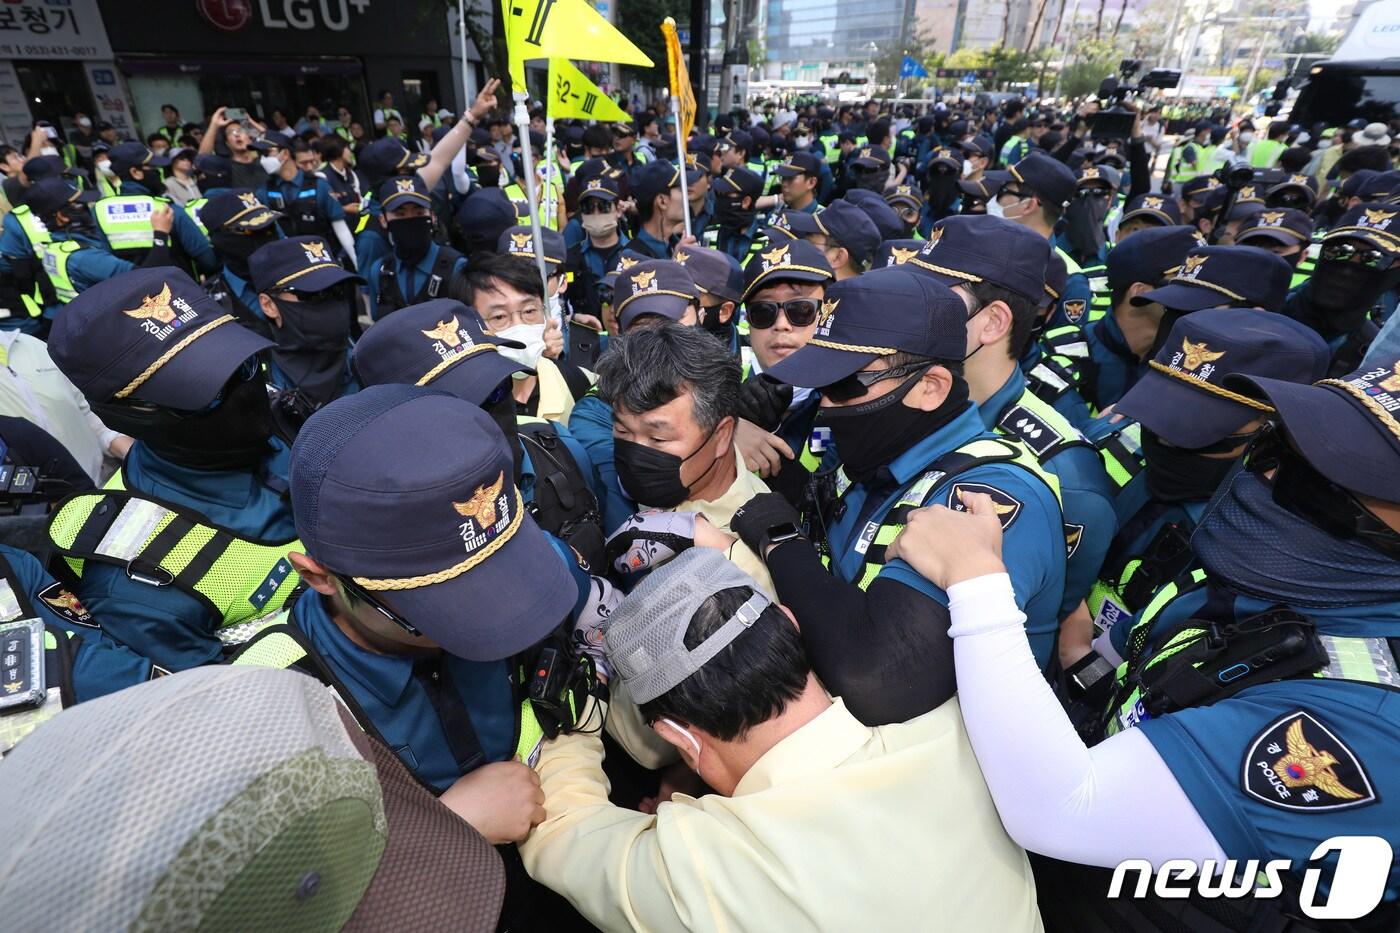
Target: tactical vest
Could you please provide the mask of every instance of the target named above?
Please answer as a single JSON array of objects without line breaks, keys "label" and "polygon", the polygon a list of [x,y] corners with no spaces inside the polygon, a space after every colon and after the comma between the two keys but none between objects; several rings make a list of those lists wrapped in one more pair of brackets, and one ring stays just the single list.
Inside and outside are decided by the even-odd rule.
[{"label": "tactical vest", "polygon": [[[42,261],[44,249],[51,241],[51,235],[47,228],[27,205],[18,205],[11,212],[18,222],[35,256],[36,261]],[[19,292],[20,300],[29,317],[41,317],[45,305],[52,302],[46,300],[43,281],[35,281],[31,290]]]},{"label": "tactical vest", "polygon": [[1141,445],[1141,425],[1135,421],[1126,418],[1110,433],[1096,440],[1093,444],[1098,450],[1107,474],[1119,492],[1146,467]]},{"label": "tactical vest", "polygon": [[525,450],[529,453],[536,477],[532,501],[525,506],[539,526],[573,548],[590,567],[605,567],[605,537],[602,530],[601,508],[585,476],[566,445],[560,439],[552,424],[544,419],[518,415],[518,435]]},{"label": "tactical vest", "polygon": [[330,230],[329,220],[321,216],[318,205],[316,176],[303,172],[303,181],[290,205],[280,186],[280,179],[269,179],[267,191],[267,207],[284,215],[278,223],[285,236],[319,236],[326,237]]},{"label": "tactical vest", "polygon": [[1092,294],[1087,319],[1083,322],[1085,326],[1092,324],[1106,316],[1112,310],[1111,291],[1108,285],[1106,264],[1097,262],[1090,266],[1082,267],[1080,271],[1085,275]]},{"label": "tactical vest", "polygon": [[396,257],[391,253],[381,264],[376,284],[378,317],[382,318],[386,314],[405,306],[440,297],[446,297],[456,263],[463,256],[451,247],[438,245],[438,253],[429,274],[416,294],[405,301],[397,284]]},{"label": "tactical vest", "polygon": [[226,644],[239,644],[261,625],[258,621],[288,605],[298,589],[299,579],[286,556],[290,551],[303,549],[299,541],[277,543],[252,540],[218,526],[191,509],[125,490],[122,473],[118,470],[105,490],[74,494],[61,501],[49,520],[49,541],[77,576],[82,577],[85,561],[93,560],[123,568],[129,580],[157,587],[173,586],[198,600],[219,624],[218,637]]},{"label": "tactical vest", "polygon": [[199,216],[199,210],[207,204],[208,199],[203,197],[187,202],[184,208],[185,213],[204,235],[208,236],[208,231]]},{"label": "tactical vest", "polygon": [[1046,354],[1054,358],[1064,366],[1079,371],[1074,381],[1076,385],[1082,383],[1091,373],[1094,367],[1090,348],[1081,327],[1071,324],[1048,329],[1041,337],[1041,341],[1045,348]]},{"label": "tactical vest", "polygon": [[1032,453],[1021,445],[1002,440],[977,439],[941,456],[905,490],[883,518],[872,536],[863,535],[856,548],[865,558],[857,583],[862,590],[867,589],[885,565],[887,548],[903,529],[910,512],[923,506],[929,495],[950,480],[976,467],[994,463],[1007,463],[1020,467],[1038,478],[1050,488],[1058,501],[1061,497],[1058,478],[1044,470]]},{"label": "tactical vest", "polygon": [[62,304],[67,304],[77,297],[78,292],[68,273],[68,261],[72,254],[84,248],[81,243],[71,240],[66,240],[48,244],[44,247],[41,255],[44,269],[54,290],[57,301]]},{"label": "tactical vest", "polygon": [[[520,183],[514,181],[500,189],[515,206],[517,218],[522,225],[529,225],[530,219],[528,193]],[[545,227],[558,230],[560,218],[556,217],[551,221],[549,214],[547,201],[552,197],[557,201],[560,192],[557,182],[550,184],[548,193],[544,191],[544,186],[541,181],[538,189],[541,194],[541,202],[538,208],[540,223]]]},{"label": "tactical vest", "polygon": [[145,195],[119,195],[98,200],[93,206],[94,218],[113,252],[119,255],[123,252],[150,249],[154,244],[154,236],[150,221],[151,215],[158,203],[163,204],[169,203],[164,199]]},{"label": "tactical vest", "polygon": [[1028,390],[1038,398],[1052,405],[1057,400],[1076,387],[1083,375],[1066,357],[1045,355],[1025,374]]},{"label": "tactical vest", "polygon": [[[45,697],[38,706],[26,708],[0,709],[0,756],[7,754],[17,743],[39,726],[76,702],[73,681],[73,668],[81,638],[73,633],[44,623],[43,656],[37,660],[45,669]],[[4,623],[41,618],[7,560],[0,556],[0,587],[7,595],[0,601],[9,611],[0,622]]]},{"label": "tactical vest", "polygon": [[1255,141],[1250,148],[1248,161],[1251,167],[1258,169],[1271,169],[1283,151],[1287,148],[1286,144],[1278,140],[1263,139]]}]

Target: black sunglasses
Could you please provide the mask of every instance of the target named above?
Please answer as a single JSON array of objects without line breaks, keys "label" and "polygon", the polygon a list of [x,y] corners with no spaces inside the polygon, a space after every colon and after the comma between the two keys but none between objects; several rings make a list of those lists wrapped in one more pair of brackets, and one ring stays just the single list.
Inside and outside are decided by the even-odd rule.
[{"label": "black sunglasses", "polygon": [[804,327],[810,325],[815,319],[820,306],[819,300],[811,298],[794,298],[783,302],[767,301],[751,301],[745,306],[750,327],[758,329],[772,328],[776,324],[778,313],[782,313],[792,327]]},{"label": "black sunglasses", "polygon": [[821,388],[819,393],[835,402],[845,402],[867,395],[870,387],[882,381],[894,379],[902,379],[912,374],[921,373],[933,365],[933,359],[916,362],[883,370],[865,370],[854,373],[837,382]]},{"label": "black sunglasses", "polygon": [[316,304],[349,301],[352,287],[348,282],[342,282],[318,291],[308,291],[296,288],[288,288],[281,290],[281,294],[289,294],[295,297],[299,302]]},{"label": "black sunglasses", "polygon": [[1357,541],[1386,556],[1400,559],[1400,533],[1390,528],[1360,502],[1352,492],[1336,484],[1318,471],[1288,443],[1283,431],[1271,424],[1261,432],[1244,455],[1244,468],[1257,476],[1271,469],[1275,472],[1270,482],[1275,503],[1336,538]]},{"label": "black sunglasses", "polygon": [[390,621],[402,628],[410,634],[421,637],[421,632],[413,625],[377,600],[365,589],[350,577],[337,575],[338,579],[346,591],[357,599],[367,604]]},{"label": "black sunglasses", "polygon": [[1351,261],[1353,257],[1358,257],[1361,264],[1370,269],[1382,269],[1388,267],[1390,258],[1380,251],[1373,249],[1359,249],[1355,244],[1342,242],[1323,245],[1320,253],[1321,259],[1329,261]]},{"label": "black sunglasses", "polygon": [[595,198],[590,198],[580,203],[580,212],[583,214],[599,214],[610,213],[613,208],[612,202],[610,202]]}]

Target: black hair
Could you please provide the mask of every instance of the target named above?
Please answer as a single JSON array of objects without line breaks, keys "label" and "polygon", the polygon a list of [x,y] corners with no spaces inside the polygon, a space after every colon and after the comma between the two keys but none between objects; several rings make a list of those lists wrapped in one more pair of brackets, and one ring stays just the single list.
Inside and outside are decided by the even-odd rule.
[{"label": "black hair", "polygon": [[1005,104],[1004,109],[1004,118],[1010,120],[1025,110],[1025,103],[1019,99],[1012,99]]},{"label": "black hair", "polygon": [[178,118],[180,111],[178,107],[171,103],[166,103],[161,105],[161,111],[168,109],[174,112]]},{"label": "black hair", "polygon": [[478,292],[497,290],[497,283],[504,284],[519,292],[545,300],[544,288],[533,260],[507,254],[488,252],[477,252],[472,255],[465,276],[459,277],[454,283],[454,297],[470,306],[474,306],[474,300]]},{"label": "black hair", "polygon": [[1284,171],[1290,174],[1297,174],[1303,172],[1311,158],[1311,152],[1307,149],[1299,146],[1295,146],[1285,150],[1279,157],[1279,167]]},{"label": "black hair", "polygon": [[[768,605],[755,621],[695,672],[663,694],[638,706],[641,716],[650,723],[666,716],[701,729],[722,741],[742,740],[751,729],[778,716],[805,691],[811,670],[797,629],[777,605]],[[749,586],[721,590],[702,603],[691,618],[683,642],[692,651],[726,623],[754,593]]]},{"label": "black hair", "polygon": [[585,149],[601,149],[612,150],[613,135],[604,125],[594,124],[584,129],[582,144]]},{"label": "black hair", "polygon": [[867,138],[871,144],[879,144],[889,137],[891,130],[891,126],[888,120],[880,119],[871,124],[867,134]]},{"label": "black hair", "polygon": [[1289,124],[1285,121],[1276,121],[1268,126],[1267,135],[1267,139],[1277,139],[1286,136],[1289,131]]},{"label": "black hair", "polygon": [[741,374],[740,364],[719,339],[700,328],[667,321],[659,325],[632,329],[624,336],[612,339],[597,365],[599,395],[611,405],[636,413],[647,412],[668,403],[687,391],[691,392],[695,422],[706,432],[712,431],[724,418],[737,415]]},{"label": "black hair", "polygon": [[1380,172],[1390,171],[1391,165],[1390,157],[1386,147],[1378,146],[1362,146],[1346,152],[1338,159],[1336,166],[1339,173],[1350,174],[1362,169],[1369,169]]},{"label": "black hair", "polygon": [[165,137],[158,133],[153,133],[146,136],[145,142],[149,148],[154,143],[158,141],[166,141]]},{"label": "black hair", "polygon": [[338,134],[332,133],[320,139],[317,144],[323,160],[329,162],[342,157],[346,147],[344,139]]},{"label": "black hair", "polygon": [[315,148],[304,139],[299,137],[293,139],[288,147],[294,156],[303,153],[315,151]]},{"label": "black hair", "polygon": [[972,295],[978,309],[997,301],[1005,303],[1011,312],[1012,324],[1009,334],[1008,354],[1012,360],[1019,360],[1031,335],[1042,302],[1038,299],[1032,299],[993,282],[967,282],[965,286]]}]

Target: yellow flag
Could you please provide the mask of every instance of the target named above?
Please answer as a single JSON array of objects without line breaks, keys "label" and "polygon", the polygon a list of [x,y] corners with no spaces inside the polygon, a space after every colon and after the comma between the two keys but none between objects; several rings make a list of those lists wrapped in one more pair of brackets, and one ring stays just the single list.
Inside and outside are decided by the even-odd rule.
[{"label": "yellow flag", "polygon": [[677,139],[683,150],[684,144],[688,137],[695,122],[697,108],[674,18],[666,17],[661,27],[667,48],[670,88],[671,93],[678,102],[677,129]]},{"label": "yellow flag", "polygon": [[584,0],[502,0],[512,83],[524,89],[524,64],[526,60],[559,57],[571,57],[585,60],[613,62],[650,67],[654,63]]},{"label": "yellow flag", "polygon": [[605,94],[585,75],[566,58],[551,58],[549,62],[548,91],[548,114],[550,119],[572,118],[628,122],[631,118],[609,96]]}]

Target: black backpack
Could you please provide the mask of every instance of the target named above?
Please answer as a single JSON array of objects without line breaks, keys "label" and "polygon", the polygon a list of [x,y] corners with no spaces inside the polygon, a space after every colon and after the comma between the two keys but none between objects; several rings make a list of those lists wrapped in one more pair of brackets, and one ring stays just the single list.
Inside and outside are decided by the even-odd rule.
[{"label": "black backpack", "polygon": [[600,572],[604,565],[604,539],[600,505],[580,467],[550,423],[536,421],[519,425],[518,432],[522,444],[531,457],[536,474],[534,500],[527,507],[539,526],[564,541],[593,569]]}]

